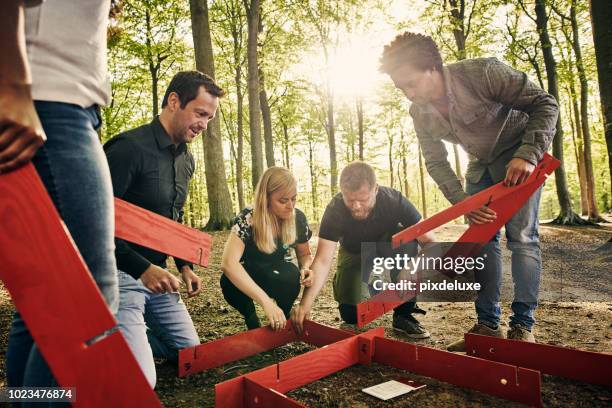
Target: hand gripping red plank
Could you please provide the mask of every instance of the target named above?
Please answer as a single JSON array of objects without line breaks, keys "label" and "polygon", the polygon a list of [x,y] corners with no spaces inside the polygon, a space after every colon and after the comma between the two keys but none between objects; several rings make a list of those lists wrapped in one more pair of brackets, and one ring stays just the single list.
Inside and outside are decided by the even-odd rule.
[{"label": "hand gripping red plank", "polygon": [[188,227],[162,216],[141,208],[115,197],[115,235],[120,238],[146,247],[205,267],[207,266],[212,244],[212,239],[210,235]]},{"label": "hand gripping red plank", "polygon": [[[471,211],[486,205],[497,213],[497,219],[493,222],[486,224],[472,224],[456,242],[464,245],[457,245],[450,248],[445,256],[469,256],[475,253],[494,236],[497,231],[518,211],[538,188],[544,183],[546,179],[560,164],[559,160],[546,153],[527,181],[517,186],[507,187],[499,183],[470,197],[455,205],[394,235],[391,243],[395,247],[413,240],[422,235]],[[391,291],[385,291],[357,305],[357,326],[361,327],[405,302],[409,297],[400,298],[398,293]],[[465,245],[467,243],[473,243],[476,245]]]},{"label": "hand gripping red plank", "polygon": [[73,405],[79,407],[107,406],[118,407],[162,407],[141,371],[126,342],[117,330],[103,337],[108,331],[116,328],[116,323],[70,237],[32,165],[28,165],[18,170],[0,176],[0,276],[60,386],[76,388],[76,401]]}]

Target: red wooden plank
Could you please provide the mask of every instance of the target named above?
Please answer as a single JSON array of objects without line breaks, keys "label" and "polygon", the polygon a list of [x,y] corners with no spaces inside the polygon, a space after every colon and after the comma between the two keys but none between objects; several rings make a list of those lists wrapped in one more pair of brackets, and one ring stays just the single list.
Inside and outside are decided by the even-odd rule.
[{"label": "red wooden plank", "polygon": [[241,376],[219,383],[215,385],[215,407],[232,408],[243,408],[244,404],[245,390],[244,392],[245,382],[245,376]]},{"label": "red wooden plank", "polygon": [[422,346],[418,346],[394,340],[375,337],[375,351],[373,361],[430,377],[459,386],[472,389],[509,400],[518,402],[533,406],[541,406],[540,375],[537,371],[444,351]]},{"label": "red wooden plank", "polygon": [[299,336],[299,340],[315,346],[320,347],[345,339],[354,335],[354,333],[324,325],[308,320],[304,320],[304,332]]},{"label": "red wooden plank", "polygon": [[354,335],[352,333],[306,320],[304,324],[304,333],[298,337],[292,326],[291,321],[287,321],[286,329],[276,332],[271,330],[269,326],[243,332],[193,347],[180,350],[179,355],[179,376],[182,377],[193,374],[231,362],[235,361],[297,341],[302,341],[320,347]]},{"label": "red wooden plank", "polygon": [[234,361],[242,359],[299,340],[289,320],[286,328],[278,332],[273,331],[269,326],[243,332],[230,336],[193,347],[182,349],[179,353],[179,377],[190,375]]},{"label": "red wooden plank", "polygon": [[279,377],[277,381],[271,382],[258,381],[260,384],[284,393],[315,381],[351,366],[359,363],[358,336],[354,336],[323,347],[279,363]]},{"label": "red wooden plank", "polygon": [[117,198],[115,198],[115,235],[119,238],[175,257],[206,267],[211,252],[212,240],[211,236],[196,229],[185,226],[172,220]]},{"label": "red wooden plank", "polygon": [[59,384],[64,387],[76,387],[78,394],[75,406],[96,406],[103,402],[109,406],[127,406],[157,407],[161,405],[139,368],[136,361],[120,333],[109,335],[87,347],[90,341],[115,327],[116,323],[47,194],[32,164],[0,177],[0,263],[0,275],[15,304]]},{"label": "red wooden plank", "polygon": [[[444,256],[448,257],[469,256],[478,252],[494,235],[524,204],[535,191],[543,184],[546,179],[560,164],[559,160],[545,153],[543,158],[529,178],[520,185],[512,187],[505,187],[503,183],[499,183],[481,192],[474,195],[455,205],[394,235],[392,239],[392,245],[396,247],[404,243],[410,242],[419,236],[486,204],[497,213],[497,218],[493,223],[471,225],[458,240],[456,245],[450,248]],[[392,299],[394,291],[385,291],[362,303],[357,306],[358,327],[361,327],[403,303]],[[450,277],[455,274],[451,271],[446,272]]]},{"label": "red wooden plank", "polygon": [[612,354],[592,352],[557,346],[505,339],[500,339],[474,334],[465,334],[466,349],[469,354],[478,357],[541,371],[543,373],[596,384],[612,387]]},{"label": "red wooden plank", "polygon": [[244,394],[245,392],[245,401],[244,406],[248,408],[266,408],[270,407],[279,408],[305,408],[307,407],[276,391],[261,385],[245,377]]},{"label": "red wooden plank", "polygon": [[[534,171],[526,181],[518,186],[505,187],[501,182],[472,196],[455,205],[452,206],[396,234],[392,238],[392,244],[396,247],[400,245],[414,240],[419,236],[451,221],[473,210],[507,197],[514,199],[514,195],[517,191],[535,182],[540,184],[560,165],[560,161],[546,153]],[[477,237],[483,228],[498,223],[494,222],[488,224],[472,225],[468,230],[472,229],[476,231]],[[485,239],[482,238],[476,241],[471,242],[486,242],[491,238]],[[501,228],[501,223],[498,229]],[[470,242],[466,240],[463,242]]]}]

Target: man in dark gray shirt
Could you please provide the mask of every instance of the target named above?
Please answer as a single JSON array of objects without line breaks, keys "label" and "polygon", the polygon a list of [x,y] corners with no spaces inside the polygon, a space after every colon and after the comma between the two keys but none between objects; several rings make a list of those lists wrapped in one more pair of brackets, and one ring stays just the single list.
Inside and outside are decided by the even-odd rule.
[{"label": "man in dark gray shirt", "polygon": [[[303,329],[303,321],[308,317],[316,298],[325,284],[331,268],[333,256],[339,241],[340,245],[337,260],[337,268],[333,284],[334,297],[337,302],[342,321],[351,324],[357,323],[357,305],[367,299],[370,295],[367,283],[371,272],[371,264],[365,260],[372,244],[376,245],[376,256],[389,256],[390,254],[377,253],[379,244],[382,252],[389,252],[384,243],[390,248],[391,235],[420,221],[421,216],[416,208],[397,190],[377,185],[374,169],[366,163],[357,161],[349,164],[342,170],[340,177],[340,191],[327,206],[321,221],[316,255],[311,265],[314,277],[313,285],[305,289],[299,306],[292,310],[292,320],[298,332]],[[412,300],[402,304],[394,310],[392,327],[413,339],[424,339],[430,336],[429,332],[413,317],[413,313],[425,313],[416,306],[416,302]],[[402,249],[413,257],[417,251],[417,242],[411,242]],[[427,233],[417,238],[418,243],[422,245],[433,241],[433,233]]]},{"label": "man in dark gray shirt", "polygon": [[[425,160],[428,171],[448,200],[454,204],[501,181],[510,186],[521,184],[532,172],[553,139],[558,115],[558,105],[553,97],[529,81],[525,73],[517,71],[494,58],[480,58],[444,65],[435,42],[428,36],[407,32],[399,35],[384,48],[381,70],[390,75],[395,85],[412,103],[410,111]],[[509,248],[512,252],[512,272],[515,290],[508,338],[535,342],[531,331],[535,321],[533,315],[537,305],[541,267],[541,257],[538,234],[539,189],[505,226]],[[469,331],[490,336],[503,337],[499,324],[501,312],[499,303],[502,277],[499,231],[485,251],[490,252],[486,270],[476,276],[482,288],[476,301],[478,323]],[[447,160],[447,152],[443,141],[461,145],[470,157],[466,178],[466,192]],[[485,206],[466,215],[471,223],[479,224],[491,222],[496,218],[495,212]],[[464,351],[465,344],[460,340],[448,346],[450,351]]]},{"label": "man in dark gray shirt", "polygon": [[[195,160],[186,145],[207,128],[207,124],[214,116],[224,92],[209,76],[196,71],[187,71],[176,74],[170,83],[163,100],[161,114],[150,123],[118,135],[105,144],[105,150],[109,164],[115,196],[136,205],[182,223],[183,207],[187,197],[189,182],[195,169]],[[121,330],[151,385],[155,387],[156,377],[153,355],[177,361],[178,350],[199,344],[199,339],[187,310],[178,292],[180,284],[179,279],[165,269],[167,255],[122,240],[116,239],[116,254],[119,278],[120,303],[117,318]],[[194,273],[192,264],[180,259],[175,258],[176,265],[186,286],[189,298],[201,292],[201,279]]]}]

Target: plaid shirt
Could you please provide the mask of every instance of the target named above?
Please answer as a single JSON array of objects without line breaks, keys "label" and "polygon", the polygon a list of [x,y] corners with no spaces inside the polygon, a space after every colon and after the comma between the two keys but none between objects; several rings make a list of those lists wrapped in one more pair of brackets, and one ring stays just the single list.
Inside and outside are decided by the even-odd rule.
[{"label": "plaid shirt", "polygon": [[535,165],[548,149],[554,136],[559,111],[557,103],[553,97],[527,79],[527,75],[508,66],[494,58],[480,58],[467,60],[444,66],[443,73],[449,104],[449,121],[430,104],[422,105],[412,104],[410,111],[418,138],[420,142],[428,171],[448,200],[454,204],[468,197],[447,159],[447,151],[442,140],[461,145],[468,154],[470,159],[466,175],[467,182],[477,183],[487,169],[495,183],[505,179],[507,165],[512,158],[522,158]]}]

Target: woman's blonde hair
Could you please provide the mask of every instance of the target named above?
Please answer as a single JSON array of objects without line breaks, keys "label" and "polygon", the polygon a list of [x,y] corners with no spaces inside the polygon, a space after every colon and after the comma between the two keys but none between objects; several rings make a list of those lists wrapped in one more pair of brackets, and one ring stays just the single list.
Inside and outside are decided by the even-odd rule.
[{"label": "woman's blonde hair", "polygon": [[257,185],[254,194],[253,215],[252,224],[254,240],[259,250],[265,253],[271,254],[277,249],[276,238],[279,237],[284,245],[290,245],[294,243],[296,239],[296,234],[295,215],[286,220],[279,219],[269,211],[269,200],[272,193],[278,191],[296,189],[297,184],[295,178],[289,170],[283,167],[278,167],[274,166],[267,169],[262,176]]}]

